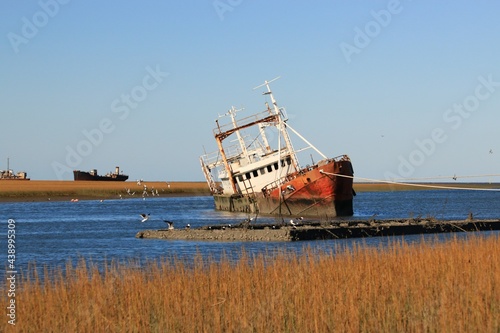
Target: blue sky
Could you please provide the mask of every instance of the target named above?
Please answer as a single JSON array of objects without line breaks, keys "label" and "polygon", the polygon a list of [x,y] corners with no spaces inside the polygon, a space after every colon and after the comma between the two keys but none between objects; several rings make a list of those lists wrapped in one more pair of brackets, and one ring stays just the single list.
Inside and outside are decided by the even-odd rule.
[{"label": "blue sky", "polygon": [[[463,1],[315,1],[210,0],[206,1],[78,1],[62,0],[18,1],[8,0],[0,3],[1,58],[0,67],[0,169],[5,169],[8,156],[15,171],[26,170],[32,179],[72,179],[71,169],[96,169],[103,174],[118,165],[133,179],[182,181],[204,179],[197,160],[204,150],[216,150],[212,134],[215,119],[232,106],[245,107],[247,114],[263,110],[265,100],[254,87],[277,76],[282,78],[271,85],[279,104],[291,115],[290,124],[328,156],[349,154],[358,177],[371,179],[445,177],[456,175],[463,181],[499,181],[499,177],[463,178],[459,177],[500,173],[500,43],[499,3]],[[304,146],[293,138],[296,147]]]}]

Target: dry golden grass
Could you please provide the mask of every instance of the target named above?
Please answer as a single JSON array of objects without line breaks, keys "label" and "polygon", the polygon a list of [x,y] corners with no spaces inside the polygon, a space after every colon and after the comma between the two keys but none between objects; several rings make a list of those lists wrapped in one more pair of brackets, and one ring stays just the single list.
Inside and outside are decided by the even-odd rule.
[{"label": "dry golden grass", "polygon": [[[362,246],[351,249],[337,249],[337,255],[307,252],[299,256],[283,253],[270,257],[243,258],[234,264],[225,259],[221,262],[203,262],[199,257],[192,268],[180,262],[164,261],[147,265],[142,269],[120,264],[109,264],[103,273],[81,262],[76,268],[68,265],[66,278],[60,271],[46,271],[44,279],[23,279],[16,296],[17,310],[16,330],[20,332],[262,332],[500,332],[500,240],[498,236],[486,238],[472,236],[467,240],[454,239],[447,242],[410,245],[397,242],[384,249],[367,248]],[[9,331],[6,318],[0,323],[0,331]],[[0,292],[3,297],[7,294],[4,287]]]},{"label": "dry golden grass", "polygon": [[[129,188],[132,192],[135,191],[137,196],[141,195],[143,188],[142,184],[139,187],[135,181],[129,182],[83,181],[42,181],[38,180],[24,181],[5,181],[0,181],[0,200],[19,200],[30,199],[37,200],[58,199],[76,198],[80,199],[103,198],[116,198],[119,194],[126,195],[125,189]],[[201,194],[209,194],[208,188],[206,182],[151,182],[147,181],[142,183],[147,185],[148,189],[154,188],[158,190],[160,195]]]}]

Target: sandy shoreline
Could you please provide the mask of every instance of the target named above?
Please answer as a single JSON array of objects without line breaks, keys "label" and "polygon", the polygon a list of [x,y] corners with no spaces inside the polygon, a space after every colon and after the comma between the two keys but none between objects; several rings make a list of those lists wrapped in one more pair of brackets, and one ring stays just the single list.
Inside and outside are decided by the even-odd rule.
[{"label": "sandy shoreline", "polygon": [[206,182],[173,182],[145,181],[138,185],[136,181],[117,182],[75,181],[48,181],[44,180],[14,181],[8,180],[6,181],[0,181],[0,202],[27,201],[44,201],[51,200],[55,201],[76,199],[81,200],[102,200],[134,198],[141,197],[146,186],[147,194],[150,198],[157,195],[161,197],[170,196],[203,195],[210,195]]},{"label": "sandy shoreline", "polygon": [[[62,181],[40,180],[20,181],[0,180],[0,202],[63,200],[77,199],[82,200],[99,200],[122,199],[138,197],[142,196],[146,184],[148,196],[152,196],[152,190],[161,197],[172,196],[202,196],[210,194],[206,183],[201,181],[186,182],[178,181],[169,182],[151,181],[145,181],[139,186],[136,181],[117,182],[75,181]],[[427,190],[432,188],[376,183],[354,183],[354,189],[357,193],[377,191],[394,191]],[[500,188],[500,183],[426,183],[433,186],[480,188]]]}]

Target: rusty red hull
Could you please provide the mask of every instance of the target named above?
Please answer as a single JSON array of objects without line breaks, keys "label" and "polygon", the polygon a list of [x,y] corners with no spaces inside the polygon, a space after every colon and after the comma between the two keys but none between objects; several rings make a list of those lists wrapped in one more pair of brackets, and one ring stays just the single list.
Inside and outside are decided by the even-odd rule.
[{"label": "rusty red hull", "polygon": [[299,217],[329,218],[339,216],[353,216],[353,194],[352,183],[353,169],[350,160],[345,159],[340,161],[330,160],[323,161],[314,166],[289,175],[283,185],[270,188],[264,188],[261,193],[257,193],[255,197],[214,195],[216,208],[221,210],[245,212],[254,212],[260,214]]},{"label": "rusty red hull", "polygon": [[296,216],[311,216],[325,218],[339,216],[349,216],[353,215],[353,210],[352,203],[353,197],[352,182],[353,170],[350,160],[337,161],[329,160],[307,169],[304,169],[288,176],[289,181],[274,189],[263,193],[263,198],[259,200],[259,210],[268,214],[274,214]]}]

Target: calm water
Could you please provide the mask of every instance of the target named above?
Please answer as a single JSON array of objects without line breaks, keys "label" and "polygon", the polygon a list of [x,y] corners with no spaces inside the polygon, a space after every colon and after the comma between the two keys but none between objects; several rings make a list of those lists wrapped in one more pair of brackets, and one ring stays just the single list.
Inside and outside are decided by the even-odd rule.
[{"label": "calm water", "polygon": [[[113,259],[125,262],[131,259],[147,260],[174,256],[189,262],[198,254],[218,260],[222,254],[237,258],[243,249],[249,254],[266,253],[281,250],[300,252],[305,248],[329,251],[339,244],[352,245],[362,241],[369,246],[387,245],[391,238],[379,238],[301,242],[203,242],[136,239],[135,234],[140,230],[165,228],[162,218],[174,221],[176,227],[182,227],[189,223],[193,227],[224,222],[236,224],[249,216],[242,214],[226,213],[214,211],[212,197],[180,197],[176,198],[158,198],[96,201],[12,203],[0,203],[1,233],[1,257],[5,267],[7,260],[7,222],[9,218],[16,220],[16,269],[25,271],[29,262],[35,262],[39,268],[44,265],[64,267],[68,260],[75,262],[82,257],[95,263]],[[355,218],[369,218],[374,216],[379,219],[391,218],[424,217],[431,216],[442,219],[465,219],[471,211],[475,218],[500,218],[500,192],[460,191],[402,191],[396,192],[375,192],[359,193],[355,198]],[[150,219],[144,223],[140,222],[140,213],[151,213]],[[403,237],[408,242],[421,241],[421,235]],[[270,221],[275,219],[259,217],[259,222]],[[439,239],[446,239],[451,235],[439,235]],[[498,234],[488,232],[483,235]],[[458,237],[468,237],[464,233]]]}]

